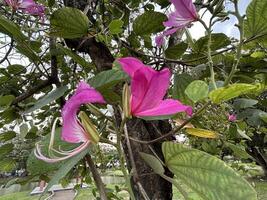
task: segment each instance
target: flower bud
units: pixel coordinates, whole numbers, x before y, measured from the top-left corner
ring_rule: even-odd
[[[131,114],[130,99],[130,89],[127,83],[125,83],[123,88],[122,97],[122,102],[124,117],[127,118],[131,118]]]
[[[91,141],[91,142],[95,144],[99,142],[100,139],[99,134],[95,126],[91,121],[88,116],[87,116],[85,112],[81,111],[80,110],[79,117],[80,117],[82,126],[86,132],[89,136],[89,138]]]

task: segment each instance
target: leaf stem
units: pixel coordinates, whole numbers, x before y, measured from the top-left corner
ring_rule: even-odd
[[[239,43],[237,47],[236,57],[235,58],[231,71],[229,75],[226,79],[224,85],[225,86],[227,86],[230,82],[234,75],[238,70],[238,65],[240,61],[242,54],[242,47],[244,43],[244,19],[242,15],[241,17],[238,7],[238,1],[236,0],[234,2],[235,11],[232,13],[231,14],[235,15],[238,20],[238,24],[237,26],[239,30],[240,34]]]
[[[208,61],[207,65],[209,66],[210,74],[210,80],[212,85],[214,89],[218,89],[217,88],[215,80],[215,75],[213,65],[212,55],[211,48],[211,41],[212,43],[211,38],[212,40],[211,36],[212,30],[211,31],[212,24],[212,20],[213,18],[210,19],[209,27],[207,26],[203,20],[199,18],[199,22],[203,25],[206,30],[208,38],[207,47],[207,57]]]

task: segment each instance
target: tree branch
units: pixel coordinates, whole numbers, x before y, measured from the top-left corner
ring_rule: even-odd
[[[88,153],[85,157],[86,160],[92,173],[94,180],[99,191],[101,200],[108,200],[105,188],[104,183],[103,183],[99,173],[96,168],[94,163],[90,155]]]

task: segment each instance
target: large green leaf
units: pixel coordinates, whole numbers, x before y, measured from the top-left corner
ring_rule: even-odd
[[[222,87],[212,91],[209,95],[210,99],[215,103],[219,103],[223,101],[226,101],[239,96],[242,95],[255,92],[256,93],[262,87],[258,84],[249,84],[241,83],[237,83],[226,87]]]
[[[182,42],[178,44],[177,45],[168,47],[165,52],[166,57],[172,59],[177,59],[181,57],[186,50],[188,46],[188,44],[183,42]]]
[[[53,13],[50,20],[52,29],[51,32],[52,35],[65,38],[71,39],[75,38],[79,38],[87,35],[89,27],[89,20],[85,14],[81,11],[79,9],[67,7],[65,7],[57,10]]]
[[[41,108],[46,105],[59,98],[64,95],[64,94],[67,90],[68,89],[67,86],[64,86],[60,87],[49,93],[40,99],[35,103],[33,107],[30,108],[24,112],[26,114],[34,111]]]
[[[190,83],[194,80],[189,74],[184,73],[182,74],[175,74],[174,79],[174,83],[172,95],[173,95],[172,97],[179,100],[180,101],[185,104],[189,104],[193,103],[191,101],[185,93],[185,90]]]
[[[199,194],[203,199],[208,200],[257,200],[256,192],[249,184],[249,183],[240,176],[232,169],[219,159],[204,152],[194,149],[188,147],[181,144],[170,142],[164,142],[162,148],[166,164],[170,171],[174,173],[176,177],[180,180],[195,192]]]
[[[267,14],[266,10],[267,6],[267,0],[253,0],[249,5],[247,8],[246,13],[247,19],[246,19],[244,24],[245,26],[245,33],[247,37],[251,37],[259,35],[267,34]]]
[[[187,87],[185,91],[185,93],[193,102],[197,102],[198,101],[206,98],[207,96],[208,98],[209,89],[208,85],[203,81],[199,80],[194,80],[196,81],[191,82]]]
[[[77,163],[89,152],[88,149],[86,149],[77,155],[67,160],[58,170],[53,176],[49,182],[43,193],[44,195],[53,185],[58,183],[60,179],[62,179]]]
[[[133,28],[134,32],[138,35],[145,35],[153,33],[156,33],[161,31],[164,30],[164,27],[162,23],[167,20],[167,17],[163,13],[151,11],[147,11],[141,15],[137,17],[133,23]]]

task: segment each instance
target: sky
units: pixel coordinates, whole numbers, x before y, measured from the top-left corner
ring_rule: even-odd
[[[233,25],[237,23],[236,17],[231,15],[229,20],[228,20],[224,22],[219,22],[215,24],[213,28],[214,32],[223,33],[229,36],[238,38],[239,36],[239,32],[237,28]],[[203,27],[199,22],[195,22],[193,26],[189,29],[191,34],[193,38],[197,39],[205,35],[205,31]],[[247,6],[252,1],[250,0],[239,0],[239,10],[242,15],[245,14]],[[203,18],[204,22],[208,22],[211,16],[212,15],[208,12],[206,12]],[[226,10],[233,10],[233,3],[229,2],[225,4]],[[200,15],[200,17],[203,13],[203,11],[199,13]]]

